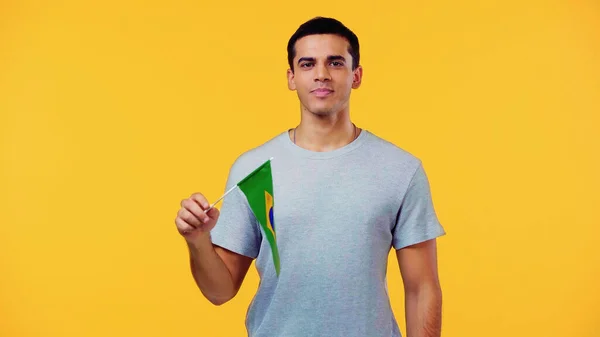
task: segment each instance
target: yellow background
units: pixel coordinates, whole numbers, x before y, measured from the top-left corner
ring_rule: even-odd
[[[199,190],[213,200],[221,196],[228,168],[236,156],[300,121],[296,95],[286,89],[286,41],[300,23],[316,15],[335,16],[356,31],[362,44],[363,86],[353,93],[351,114],[357,125],[386,138],[423,159],[431,183],[436,211],[449,234],[439,241],[440,275],[444,292],[443,337],[556,336],[600,337],[600,214],[600,5],[594,1],[377,1],[336,3],[197,1],[4,1],[0,3],[0,336],[243,336],[245,311],[259,282],[253,266],[238,297],[224,306],[214,307],[200,295],[189,273],[187,251],[173,224],[180,200]],[[395,259],[390,254],[389,283],[393,310],[405,332],[402,285]]]

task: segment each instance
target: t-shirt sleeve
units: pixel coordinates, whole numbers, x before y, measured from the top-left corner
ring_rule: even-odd
[[[393,234],[392,244],[395,249],[400,249],[418,243],[444,235],[445,231],[441,225],[434,209],[428,178],[421,163],[420,162],[410,182],[402,202],[392,234]]]
[[[211,239],[214,244],[239,254],[254,258],[258,257],[261,239],[261,235],[256,218],[251,210],[244,194],[239,188],[236,188],[222,200],[222,205],[220,209],[220,215],[215,226],[211,231]],[[225,189],[227,191],[238,183],[244,176],[236,161],[230,170]]]

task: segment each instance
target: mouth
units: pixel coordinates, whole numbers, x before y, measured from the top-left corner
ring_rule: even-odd
[[[325,97],[333,93],[334,91],[330,89],[326,88],[319,88],[311,91],[315,96],[320,97]]]

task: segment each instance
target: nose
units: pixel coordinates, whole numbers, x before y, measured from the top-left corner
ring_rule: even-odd
[[[331,78],[330,74],[325,64],[318,64],[315,68],[315,79],[314,77],[315,82],[318,81],[329,81]]]

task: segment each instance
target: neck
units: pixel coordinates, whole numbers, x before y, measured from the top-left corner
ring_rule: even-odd
[[[321,116],[310,113],[302,114],[300,124],[294,129],[290,131],[290,136],[293,141],[295,137],[295,144],[311,151],[322,152],[331,151],[342,147],[352,142],[359,135],[360,131],[351,121],[347,112],[325,116]]]

